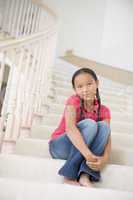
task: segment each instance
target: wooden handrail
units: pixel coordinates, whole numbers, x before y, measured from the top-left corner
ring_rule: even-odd
[[[32,40],[36,41],[41,39],[42,38],[48,37],[48,35],[50,36],[52,28],[51,30],[50,28],[46,30],[45,31],[33,34],[29,36],[27,36],[20,38],[13,40],[15,39],[7,40],[9,41],[4,41],[0,43],[0,52],[1,50],[3,51],[5,49],[9,49],[17,46],[22,44],[23,45],[28,43],[26,42],[30,43],[30,41],[34,41]],[[52,34],[56,33],[54,32],[54,30]]]
[[[74,54],[73,50],[67,50],[65,56],[62,56],[61,58],[66,61],[69,62],[74,65],[78,67],[90,67],[94,70],[100,75],[104,77],[106,77],[112,80],[120,83],[129,85],[133,85],[133,72],[123,69],[111,66],[112,65],[100,63],[96,61],[86,58],[84,58]]]
[[[38,32],[42,31],[46,28],[46,24],[48,23],[52,25],[56,24],[57,22],[57,16],[55,12],[44,3],[43,4],[42,0],[32,0],[28,1],[28,0],[20,2],[20,6],[18,3],[14,3],[19,1],[16,0],[12,2],[11,1],[7,1],[4,8],[2,8],[6,10],[5,11],[1,16],[3,20],[2,19],[1,31],[6,35],[8,35],[15,39],[15,38],[22,37],[27,35],[31,35]],[[43,25],[40,25],[43,19],[46,22],[43,27]],[[12,7],[11,8],[9,11],[8,7]],[[20,11],[18,12],[17,13],[17,8]]]
[[[43,2],[40,0],[32,0],[33,3],[37,4],[42,8],[45,10],[50,14],[56,19],[57,18],[57,14]]]

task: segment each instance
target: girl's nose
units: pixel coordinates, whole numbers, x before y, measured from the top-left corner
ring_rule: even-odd
[[[87,92],[88,90],[88,89],[85,85],[83,88],[83,92]]]

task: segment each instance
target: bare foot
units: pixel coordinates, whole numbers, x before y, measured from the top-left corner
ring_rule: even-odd
[[[64,179],[64,183],[73,185],[77,185],[80,186],[80,183],[79,182],[75,180],[69,179],[65,177]]]
[[[88,175],[84,173],[82,173],[80,177],[79,182],[81,186],[90,187],[90,188],[93,187],[92,184],[89,179]]]

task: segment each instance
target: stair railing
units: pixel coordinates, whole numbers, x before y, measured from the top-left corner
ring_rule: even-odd
[[[16,8],[20,1],[16,0],[13,0],[13,5],[16,5],[15,9],[13,14],[13,6],[10,15],[11,19],[10,23],[7,23],[3,22],[2,30],[4,31],[14,38],[12,40],[6,41],[1,42],[0,47],[0,88],[2,83],[5,65],[10,65],[10,71],[9,75],[6,89],[6,93],[3,105],[0,120],[0,125],[1,145],[5,143],[14,143],[19,136],[23,137],[21,130],[25,127],[30,129],[32,125],[35,115],[43,116],[42,109],[42,105],[46,102],[47,98],[51,84],[52,68],[54,60],[55,49],[57,34],[57,18],[53,12],[45,5],[38,1],[29,1],[22,0],[23,6],[20,2],[20,7],[25,7],[31,11],[25,15],[25,10],[21,14],[21,18],[19,26],[18,24],[20,11],[19,13]],[[7,3],[6,8],[8,9],[10,1],[6,0]],[[15,14],[16,10],[16,18],[14,17],[14,23],[11,23]],[[32,9],[25,6],[31,4]],[[26,16],[23,24],[22,17]],[[41,28],[42,19],[44,22]],[[32,20],[28,16],[30,16],[32,14]],[[40,14],[36,13],[39,9]],[[31,12],[33,8],[35,12]],[[35,5],[37,6],[35,10]]]

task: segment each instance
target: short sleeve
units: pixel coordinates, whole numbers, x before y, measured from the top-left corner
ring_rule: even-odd
[[[76,109],[80,106],[80,100],[78,96],[74,95],[72,96],[70,96],[66,101],[65,106],[69,105],[73,105]]]
[[[107,119],[111,119],[111,113],[109,108],[105,106],[102,106],[101,116],[102,120]]]

